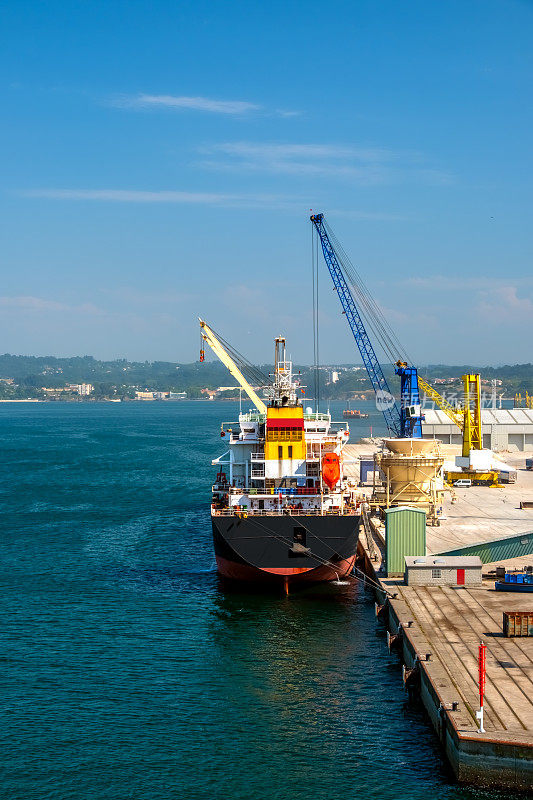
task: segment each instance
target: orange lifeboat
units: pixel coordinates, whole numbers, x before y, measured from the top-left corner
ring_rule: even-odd
[[[339,456],[335,453],[329,453],[324,455],[322,461],[322,476],[324,481],[330,489],[333,489],[340,479],[340,467]]]

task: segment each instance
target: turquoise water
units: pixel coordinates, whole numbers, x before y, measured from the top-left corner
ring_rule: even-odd
[[[318,798],[452,798],[495,797],[455,786],[442,761],[433,732],[420,709],[407,703],[397,658],[388,654],[384,631],[376,625],[372,600],[359,586],[345,591],[325,586],[288,598],[223,590],[216,576],[211,548],[209,514],[210,459],[225,449],[218,433],[220,421],[235,418],[235,404],[186,402],[167,404],[0,404],[2,455],[1,505],[2,641],[0,672],[1,744],[0,797],[15,800],[205,798],[232,800],[300,800]],[[358,424],[365,435],[371,419]]]

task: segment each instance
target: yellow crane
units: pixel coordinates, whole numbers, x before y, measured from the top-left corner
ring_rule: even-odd
[[[477,450],[482,449],[480,375],[470,373],[462,376],[464,388],[464,402],[462,407],[456,408],[419,375],[418,380],[419,386],[432,401],[459,427],[463,435],[462,455],[467,457],[472,449]]]
[[[213,351],[245,391],[260,413],[266,414],[267,410],[267,406],[259,397],[253,388],[246,379],[236,364],[217,337],[213,331],[206,322],[199,318],[202,339],[208,343]]]
[[[481,424],[481,399],[480,374],[468,374],[462,375],[464,387],[464,405],[463,409],[464,415],[463,444],[462,456],[468,456],[471,450],[479,450],[483,449]]]
[[[468,458],[473,450],[483,450],[481,418],[481,383],[479,374],[468,373],[463,375],[464,398],[463,405],[458,408],[454,407],[429,384],[419,377],[419,385],[435,403],[462,431],[462,456]],[[446,480],[450,483],[465,477],[471,478],[474,483],[498,486],[498,470],[490,469],[480,470],[473,468],[469,470],[462,469],[455,471],[448,470],[445,474]]]

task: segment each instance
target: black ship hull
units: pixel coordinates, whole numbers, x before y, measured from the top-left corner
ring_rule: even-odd
[[[359,531],[360,517],[355,515],[282,515],[248,516],[244,515],[212,515],[214,549],[219,573],[226,578],[250,582],[260,581],[284,586],[286,590],[294,584],[335,580],[348,574],[352,569],[355,561]]]

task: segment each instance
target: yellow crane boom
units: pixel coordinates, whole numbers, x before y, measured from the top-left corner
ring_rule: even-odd
[[[267,410],[267,406],[259,397],[253,388],[245,378],[235,363],[207,323],[199,318],[202,338],[208,343],[213,351],[245,391],[260,413],[266,414]]]
[[[418,374],[418,380],[419,388],[423,389],[424,393],[448,416],[463,432],[464,426],[464,414],[462,409],[457,409],[450,403],[435,389]]]
[[[464,394],[464,403],[462,408],[456,408],[419,375],[418,380],[419,386],[425,393],[459,428],[463,434],[463,456],[468,455],[472,449],[477,450],[482,449],[481,412],[480,381],[480,374],[463,374]]]

